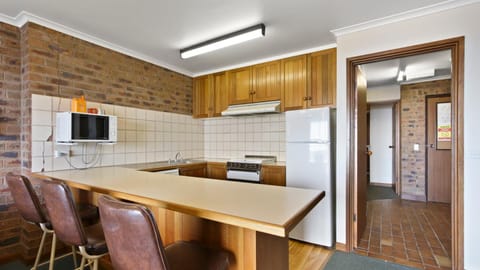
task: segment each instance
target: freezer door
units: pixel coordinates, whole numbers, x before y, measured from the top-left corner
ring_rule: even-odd
[[[286,142],[330,142],[330,108],[319,108],[315,109],[286,111]]]
[[[287,178],[286,180],[287,186],[294,187],[315,189],[325,191],[325,196],[299,224],[290,232],[289,236],[294,239],[325,246],[333,246],[333,212],[331,168],[330,153],[330,144],[296,143],[287,143],[286,168]]]

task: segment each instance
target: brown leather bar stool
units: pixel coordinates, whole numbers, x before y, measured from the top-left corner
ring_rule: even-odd
[[[81,265],[78,269],[83,270],[86,265],[91,266],[93,263],[93,270],[98,270],[98,259],[107,254],[108,252],[102,229],[101,224],[97,223],[88,227],[84,227],[82,223],[70,189],[64,182],[53,181],[43,181],[41,185],[42,192],[44,195],[47,211],[49,215],[52,226],[58,238],[62,241],[70,245],[79,247],[80,254],[82,255]],[[86,264],[86,259],[89,262]]]
[[[98,200],[99,209],[106,240],[109,248],[109,253],[114,269],[119,270],[141,269],[146,270],[152,269],[161,270],[221,270],[228,269],[230,253],[227,251],[207,248],[195,242],[191,242],[179,241],[168,246],[164,249],[160,235],[151,211],[147,208],[138,204],[122,202],[108,196],[102,195]]]
[[[49,264],[49,269],[52,270],[55,258],[56,236],[49,221],[49,217],[47,213],[44,205],[42,205],[29,179],[25,176],[8,173],[6,176],[6,180],[9,187],[16,206],[20,214],[24,219],[26,221],[38,225],[42,231],[42,235],[39,247],[33,267],[30,269],[36,270],[40,264],[39,264],[41,255],[44,247],[46,236],[48,234],[52,234],[52,243]],[[98,220],[98,209],[95,207],[86,205],[88,206],[82,206],[81,216],[82,220],[86,220],[89,222],[96,219]],[[77,265],[76,259],[73,255],[75,266]],[[72,246],[72,253],[74,254],[75,250]]]

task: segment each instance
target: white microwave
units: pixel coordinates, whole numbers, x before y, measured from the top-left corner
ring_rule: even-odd
[[[56,137],[55,141],[58,143],[94,142],[113,143],[117,142],[117,117],[115,116],[94,114],[70,112],[61,112],[56,114]]]

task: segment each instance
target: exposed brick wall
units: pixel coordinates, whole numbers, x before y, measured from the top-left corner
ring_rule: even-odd
[[[23,70],[28,88],[31,94],[38,94],[71,98],[77,96],[84,95],[87,100],[101,103],[121,105],[146,109],[192,115],[192,78],[169,70],[113,51],[29,22],[22,33],[25,37],[26,61]]]
[[[29,22],[20,29],[0,22],[0,109],[0,216],[1,220],[0,235],[0,257],[20,253],[25,258],[30,259],[38,245],[39,232],[38,228],[25,225],[12,205],[12,199],[3,178],[5,172],[12,171],[28,175],[31,167],[31,94],[37,94],[70,98],[84,95],[88,101],[192,115],[192,78],[172,71],[110,50]],[[2,218],[7,216],[12,219],[6,222]],[[2,247],[8,252],[3,252]]]
[[[19,243],[20,233],[20,218],[15,208],[7,186],[5,182],[4,177],[7,172],[20,172],[20,101],[20,31],[16,27],[2,23],[0,23],[0,260],[18,253],[20,247]]]
[[[413,84],[401,85],[401,170],[402,192],[402,197],[406,199],[410,199],[426,201],[425,190],[425,147],[422,146],[425,144],[426,106],[426,96],[433,95],[450,93],[451,85],[451,80],[443,80]],[[420,151],[413,151],[413,143],[421,144]]]

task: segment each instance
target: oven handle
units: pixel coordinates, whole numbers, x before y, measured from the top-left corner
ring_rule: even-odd
[[[231,170],[227,170],[227,179],[240,180],[252,181],[256,182],[260,182],[260,173],[257,171],[251,171],[249,172],[245,171]]]

